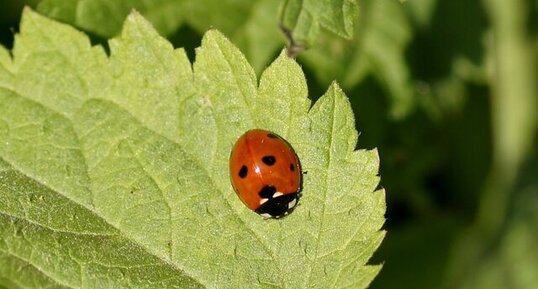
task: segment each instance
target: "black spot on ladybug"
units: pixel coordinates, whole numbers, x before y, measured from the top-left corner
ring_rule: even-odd
[[[272,133],[268,133],[267,136],[267,137],[272,138],[278,138],[278,136]]]
[[[241,178],[245,178],[247,176],[248,172],[248,168],[244,165],[240,168],[239,173],[239,177]]]
[[[276,160],[277,159],[273,156],[269,155],[270,156],[266,156],[262,157],[262,159],[263,163],[264,163],[269,166],[271,166],[275,164]]]
[[[267,185],[263,187],[258,194],[259,194],[260,197],[269,199],[273,197],[273,196],[276,192],[276,187],[268,185]]]
[[[293,171],[291,172],[295,171],[295,167],[293,163],[291,163],[290,166],[290,171]]]

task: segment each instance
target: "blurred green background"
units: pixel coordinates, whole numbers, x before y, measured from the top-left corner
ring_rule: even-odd
[[[324,30],[309,49],[299,54],[298,61],[306,72],[311,98],[320,97],[333,79],[340,83],[351,100],[360,133],[359,148],[378,148],[381,159],[381,184],[387,191],[387,237],[371,262],[384,262],[384,267],[370,288],[538,288],[538,1],[512,0],[410,0],[402,2],[395,0],[360,0],[354,40],[345,40]],[[244,52],[259,74],[287,43],[278,29],[279,0],[216,0],[102,1],[50,0],[16,1],[2,0],[0,12],[0,42],[11,49],[23,7],[27,5],[45,15],[75,26],[88,34],[94,44],[107,46],[106,40],[119,34],[122,21],[132,8],[138,9],[176,47],[185,47],[191,59],[204,31],[212,27],[222,30]]]

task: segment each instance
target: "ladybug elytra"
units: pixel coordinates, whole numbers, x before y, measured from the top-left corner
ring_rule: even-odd
[[[231,183],[238,196],[247,207],[266,218],[279,218],[289,213],[297,204],[302,183],[302,173],[298,157],[289,143],[281,137],[270,131],[259,129],[254,129],[246,132],[237,140],[232,150],[229,163]]]

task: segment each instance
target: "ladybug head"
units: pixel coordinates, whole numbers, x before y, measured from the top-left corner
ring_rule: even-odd
[[[293,210],[297,203],[299,197],[298,193],[287,193],[289,194],[284,194],[276,197],[270,198],[254,211],[266,218],[278,218],[282,217],[286,215]]]

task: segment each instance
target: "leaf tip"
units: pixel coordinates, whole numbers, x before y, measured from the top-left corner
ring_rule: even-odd
[[[338,82],[335,80],[333,80],[328,90],[331,91],[336,94],[340,95],[345,96],[345,94]]]
[[[128,20],[132,20],[137,18],[139,17],[143,18],[143,17],[140,13],[136,8],[132,8],[130,12],[127,17]]]
[[[30,6],[26,5],[23,9],[21,19],[21,27],[26,21],[24,20],[30,19],[34,19],[40,17],[46,18],[45,17],[41,15],[31,8]]]
[[[202,39],[202,43],[205,41],[223,41],[230,42],[228,38],[221,32],[217,29],[212,27],[206,31]]]
[[[123,28],[127,27],[127,26],[135,24],[140,24],[146,26],[151,26],[150,22],[144,18],[144,16],[138,11],[134,7],[128,15],[123,24]]]

